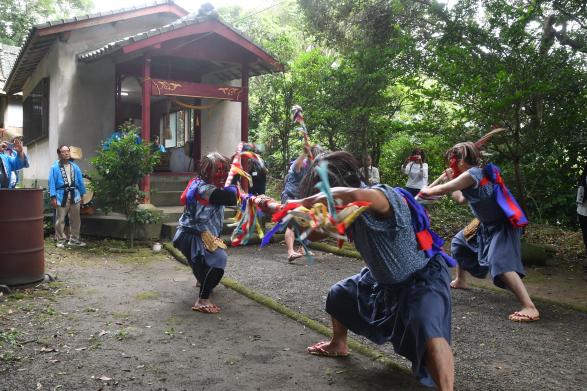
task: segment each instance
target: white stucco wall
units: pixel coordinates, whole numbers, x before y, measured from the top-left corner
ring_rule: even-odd
[[[158,26],[165,25],[176,18],[169,15],[154,15],[73,31],[67,41],[56,41],[48,53],[39,64],[23,88],[23,101],[40,80],[46,77],[50,77],[49,126],[49,137],[28,145],[30,168],[24,170],[25,183],[46,183],[50,164],[57,159],[56,149],[60,144],[74,145],[82,148],[85,158],[78,162],[83,171],[90,168],[89,159],[101,145],[101,141],[112,133],[114,125],[114,114],[115,65],[110,57],[88,64],[78,63],[76,57],[78,53],[96,48],[106,43]]]
[[[4,114],[4,119],[5,127],[10,128],[22,128],[23,124],[23,108],[21,102],[17,102],[9,101]]]
[[[241,110],[242,104],[239,102],[224,101],[207,110],[203,110],[201,119],[202,135],[202,157],[211,152],[218,152],[230,157],[235,152],[235,148],[241,140]],[[211,78],[204,78],[204,83],[219,84],[228,84],[225,82],[220,82]],[[234,80],[228,85],[240,87],[242,82],[239,80]],[[203,100],[203,105],[212,104],[216,102],[215,100]]]

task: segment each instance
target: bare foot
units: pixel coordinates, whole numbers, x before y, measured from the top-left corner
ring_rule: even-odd
[[[450,287],[454,289],[468,289],[468,284],[463,280],[461,280],[457,278],[450,283]]]
[[[288,262],[291,263],[296,259],[303,257],[304,256],[300,253],[296,251],[293,251],[288,253]]]
[[[517,311],[509,315],[508,318],[509,320],[519,322],[531,322],[536,321],[540,319],[539,312],[536,308],[524,308],[519,311]]]
[[[192,310],[204,313],[213,314],[219,313],[221,308],[211,302],[207,299],[198,299],[192,307]]]
[[[340,346],[333,344],[332,341],[321,341],[307,348],[308,353],[314,355],[329,357],[345,357],[349,355],[348,348],[346,345]]]

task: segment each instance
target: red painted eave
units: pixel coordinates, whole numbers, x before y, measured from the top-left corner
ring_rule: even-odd
[[[44,36],[101,25],[135,18],[145,16],[161,13],[166,13],[175,15],[179,18],[189,14],[186,10],[175,4],[162,4],[151,7],[119,13],[120,14],[109,15],[88,19],[78,21],[40,29],[38,31],[38,36]]]

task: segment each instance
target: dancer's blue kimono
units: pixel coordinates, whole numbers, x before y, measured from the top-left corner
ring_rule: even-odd
[[[199,298],[207,300],[213,289],[220,281],[224,273],[227,261],[227,252],[222,248],[216,248],[213,252],[207,249],[202,238],[202,234],[208,233],[217,239],[222,232],[225,205],[236,205],[236,187],[232,186],[220,188],[206,182],[198,177],[189,182],[187,187],[184,191],[186,205],[183,213],[179,220],[179,225],[173,240],[173,245],[183,253],[192,269],[193,273],[200,285],[200,291]]]
[[[462,230],[453,239],[451,245],[453,256],[458,262],[460,267],[478,278],[484,278],[489,272],[495,285],[505,289],[506,287],[500,276],[502,273],[514,271],[523,279],[525,273],[521,259],[521,241],[522,227],[527,224],[527,219],[507,189],[503,191],[501,184],[505,188],[498,169],[492,164],[483,169],[479,167],[473,167],[467,170],[476,183],[472,186],[462,190],[462,194],[469,203],[473,214],[481,221],[475,237],[466,240]]]
[[[284,203],[292,199],[300,199],[300,186],[301,182],[304,177],[308,172],[311,164],[308,159],[304,159],[298,172],[296,165],[296,158],[291,164],[286,177],[284,185],[284,189],[281,195],[281,203]]]
[[[14,156],[5,155],[4,153],[0,153],[0,187],[5,189],[11,187],[11,173],[23,168],[28,167],[28,158],[23,153],[23,158],[22,160],[18,158],[18,155]]]

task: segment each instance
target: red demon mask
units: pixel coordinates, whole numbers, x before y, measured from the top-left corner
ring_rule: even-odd
[[[462,173],[459,168],[458,165],[459,161],[458,157],[453,155],[450,159],[449,162],[449,167],[451,168],[452,172],[452,179],[456,178]]]
[[[225,163],[221,160],[217,160],[215,163],[214,170],[214,174],[212,179],[213,183],[213,185],[219,188],[220,188],[224,187],[226,179],[228,174],[228,170]]]

